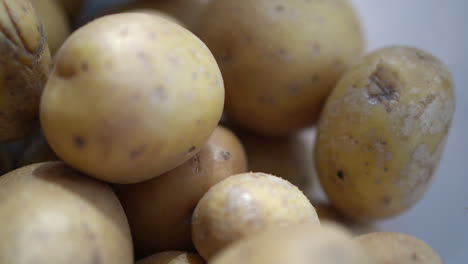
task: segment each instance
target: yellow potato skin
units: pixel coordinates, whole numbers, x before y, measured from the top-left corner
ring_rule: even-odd
[[[268,228],[274,228],[306,222],[310,222],[319,225],[319,220],[314,208],[309,201],[298,188],[285,180],[278,177],[262,173],[245,173],[232,176],[212,186],[199,202],[192,216],[192,240],[198,252],[206,261],[231,243],[240,239],[260,232]]]
[[[102,17],[74,32],[66,41],[57,55],[56,64],[42,96],[40,118],[45,137],[56,154],[70,165],[104,181],[124,184],[140,182],[155,177],[172,169],[194,156],[204,144],[217,125],[223,108],[224,98],[223,80],[215,60],[206,46],[189,31],[165,19],[143,13],[126,13]]]
[[[168,252],[164,252],[156,254],[136,262],[135,264],[203,264],[205,263],[201,257],[195,254],[179,251],[170,251]]]
[[[215,55],[225,79],[226,93],[226,114],[233,122],[244,128],[259,134],[272,136],[288,134],[315,123],[326,97],[345,69],[352,65],[363,53],[364,41],[358,18],[349,2],[345,0],[314,0],[310,1],[298,0],[260,0],[256,1],[244,0],[216,0],[206,10],[197,33]]]
[[[198,202],[211,186],[232,175],[247,172],[247,165],[246,156],[242,145],[233,133],[222,127],[217,127],[203,148],[192,158],[178,167],[158,177],[141,183],[128,185],[116,185],[115,189],[128,217],[134,241],[136,256],[147,256],[153,253],[168,250],[189,250],[194,248],[191,238],[191,219],[193,211]]]
[[[344,229],[336,225],[326,224],[319,226],[308,223],[304,223],[282,228],[269,229],[255,236],[248,237],[233,244],[213,258],[210,264],[257,264],[261,263],[278,264],[286,263],[303,264],[317,263],[324,264],[368,264],[372,263],[367,253],[361,246],[352,239],[350,234]]]
[[[394,216],[403,212],[417,202],[425,192],[440,159],[451,122],[455,106],[455,98],[452,78],[446,67],[435,57],[419,49],[403,46],[391,46],[375,51],[367,56],[357,65],[348,71],[337,85],[327,102],[322,113],[318,129],[318,137],[315,149],[316,166],[322,184],[328,196],[336,208],[348,217],[361,221],[370,221]]]
[[[42,24],[29,0],[4,0],[0,6],[0,25],[2,33],[0,37],[0,142],[11,141],[22,138],[32,131],[38,114],[40,97],[44,85],[45,85],[51,64],[50,52],[46,40]]]
[[[117,198],[109,186],[86,176],[68,167],[63,162],[51,162],[31,165],[18,169],[0,177],[0,240],[5,242],[0,243],[0,263],[31,264],[93,263],[110,264],[128,264],[133,263],[132,241],[129,228],[125,214]]]
[[[49,45],[50,51],[53,56],[60,47],[65,40],[71,33],[71,28],[69,23],[68,18],[63,7],[54,0],[30,0],[33,5],[43,24],[48,45]]]
[[[443,262],[437,253],[428,245],[419,239],[412,236],[400,233],[384,232],[375,232],[356,237],[354,240],[361,244],[372,258],[374,264],[400,263],[409,264],[442,264]]]

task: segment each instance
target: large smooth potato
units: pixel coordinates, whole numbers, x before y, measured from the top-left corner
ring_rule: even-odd
[[[436,252],[428,245],[419,239],[412,236],[400,233],[382,232],[376,232],[356,237],[355,240],[363,246],[372,258],[374,264],[386,264],[390,263],[413,264],[442,264],[442,261]]]
[[[60,162],[50,162],[27,166],[0,177],[0,252],[0,263],[31,264],[60,264],[64,263],[83,264],[95,263],[108,264],[133,264],[132,242],[129,228],[125,214],[117,198],[109,186],[86,176],[68,167]]]
[[[222,127],[217,127],[203,148],[192,158],[177,168],[151,180],[136,184],[115,186],[119,198],[128,217],[133,236],[137,256],[145,256],[149,254],[166,250],[189,250],[193,248],[191,237],[191,219],[193,211],[198,202],[211,186],[232,175],[247,172],[247,165],[245,153],[241,144],[234,134]]]
[[[43,93],[41,103],[41,125],[48,142],[57,155],[70,165],[96,178],[115,183],[135,183],[150,179],[174,168],[192,157],[199,151],[215,128],[221,116],[224,100],[223,80],[215,60],[206,46],[189,31],[174,23],[156,16],[140,13],[126,13],[99,18],[74,32],[64,44],[57,55],[57,63]]]
[[[57,0],[30,0],[35,8],[37,13],[42,21],[50,50],[51,54],[54,55],[68,36],[70,35],[71,31],[70,25],[66,14],[62,6],[55,1]]]
[[[327,96],[343,72],[361,57],[364,47],[364,42],[358,18],[349,2],[345,0],[313,0],[309,1],[299,0],[216,0],[206,9],[197,33],[215,55],[225,79],[226,91],[226,113],[232,121],[245,128],[264,135],[282,135],[294,132],[315,122]]]
[[[375,51],[364,58],[361,63],[346,73],[330,96],[322,113],[318,131],[318,138],[315,150],[316,165],[320,179],[327,194],[334,206],[347,216],[357,220],[368,221],[394,216],[401,213],[412,206],[421,198],[428,186],[442,154],[454,111],[455,99],[452,77],[443,63],[433,56],[419,49],[401,46],[392,46]]]
[[[262,173],[255,173],[251,172],[232,176],[212,186],[199,202],[193,214],[192,221],[192,240],[198,252],[204,259],[208,260],[217,253],[230,244],[245,237],[254,235],[268,228],[274,228],[306,222],[310,222],[319,225],[319,220],[314,208],[309,201],[299,189],[287,181],[278,177]]]
[[[42,24],[29,0],[5,0],[0,6],[0,25],[1,29],[0,38],[0,141],[9,141],[25,137],[34,128],[39,109],[39,103],[42,90],[48,76],[51,61],[50,52],[46,40]]]
[[[337,226],[328,224],[321,226],[314,225],[310,223],[296,225],[282,228],[270,229],[255,236],[248,237],[233,244],[213,258],[210,264],[282,264],[286,263],[297,264],[368,264],[372,263],[366,251],[357,243],[353,240],[348,232]]]
[[[136,264],[203,264],[205,263],[201,257],[195,254],[177,251],[172,251],[168,252],[164,252],[156,254],[136,262]]]

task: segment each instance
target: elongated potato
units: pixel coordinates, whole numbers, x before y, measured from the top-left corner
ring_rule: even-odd
[[[298,188],[287,181],[278,177],[262,173],[255,173],[251,172],[232,176],[214,185],[202,198],[195,209],[192,219],[192,240],[198,252],[204,259],[208,260],[217,253],[230,244],[245,237],[258,233],[268,228],[274,228],[306,222],[310,222],[319,225],[319,220],[314,208],[309,201]]]
[[[127,214],[132,232],[137,257],[142,257],[157,252],[168,250],[189,250],[193,248],[190,229],[192,213],[198,202],[211,186],[228,177],[235,174],[246,172],[247,168],[246,157],[242,146],[238,139],[228,129],[217,127],[203,148],[194,157],[178,167],[156,178],[137,184],[115,186],[117,194]]]
[[[428,245],[419,239],[412,236],[400,233],[384,232],[375,232],[364,235],[355,238],[355,240],[361,244],[372,258],[374,264],[386,264],[390,263],[413,264],[442,264],[442,261],[438,254]]]
[[[343,72],[361,57],[364,47],[364,42],[359,20],[348,0],[235,0],[216,0],[206,9],[197,33],[214,54],[220,66],[226,85],[226,113],[232,121],[248,130],[264,135],[282,135],[289,134],[315,123],[327,96]]]
[[[70,168],[61,162],[49,162],[27,166],[13,171],[0,178],[0,263],[29,264],[62,264],[66,263],[83,264],[93,263],[108,264],[128,264],[133,263],[133,256],[131,235],[125,214],[117,198],[110,187],[105,184],[80,173]]]
[[[218,124],[224,104],[224,88],[222,76],[215,60],[208,48],[195,36],[183,27],[160,17],[141,13],[124,13],[99,18],[74,32],[63,45],[56,57],[56,64],[41,98],[40,118],[45,137],[55,153],[67,163],[89,175],[108,182],[125,184],[141,182],[158,176],[180,165],[194,156],[202,147]]]
[[[136,262],[135,264],[203,264],[205,263],[201,257],[195,254],[178,251],[171,251],[169,252],[164,252],[153,255],[141,260]]]
[[[0,6],[0,28],[2,29],[0,35],[0,141],[9,141],[25,137],[33,128],[36,124],[36,121],[39,110],[39,103],[42,90],[48,76],[51,61],[49,49],[46,40],[43,27],[41,22],[29,0],[4,0]]]
[[[392,46],[375,51],[364,58],[362,62],[346,73],[330,96],[321,116],[315,153],[317,170],[326,193],[337,209],[347,216],[357,220],[368,221],[390,217],[401,213],[416,203],[423,195],[439,162],[451,123],[455,105],[455,98],[452,78],[446,67],[437,58],[419,49],[402,46]]]
[[[327,224],[320,226],[314,225],[310,223],[306,223],[292,226],[267,230],[255,236],[248,237],[233,244],[213,258],[210,264],[281,264],[285,263],[298,264],[368,264],[372,263],[368,254],[360,245],[353,240],[348,232],[340,227],[335,225]]]

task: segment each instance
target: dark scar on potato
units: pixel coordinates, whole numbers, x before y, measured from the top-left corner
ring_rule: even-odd
[[[366,96],[370,104],[376,104],[380,103],[385,105],[387,113],[392,111],[391,103],[398,102],[399,100],[399,94],[397,90],[398,83],[396,83],[397,77],[389,70],[380,65],[379,65],[369,78],[369,82],[366,88]]]
[[[79,148],[83,148],[85,144],[85,140],[81,137],[80,136],[76,136],[74,139],[75,146]]]
[[[344,174],[342,170],[339,170],[337,173],[338,178],[341,178],[339,179],[344,180]]]
[[[391,197],[387,196],[385,196],[381,198],[381,200],[382,204],[386,206],[390,205],[391,199],[392,201]]]
[[[188,151],[188,153],[190,153],[196,150],[196,146],[192,146]]]
[[[231,155],[231,153],[227,151],[221,151],[220,153],[224,160],[227,161],[230,159]]]
[[[144,145],[142,145],[140,146],[136,149],[132,151],[129,153],[129,157],[132,159],[134,159],[140,156],[146,151],[146,146]]]

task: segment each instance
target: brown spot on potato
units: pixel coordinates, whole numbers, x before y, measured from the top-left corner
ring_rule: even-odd
[[[83,62],[81,65],[81,67],[82,71],[86,71],[84,72],[88,71],[89,67],[88,63],[87,62]]]
[[[221,151],[220,154],[222,158],[226,161],[230,160],[231,156],[231,153],[227,151]]]
[[[77,70],[71,65],[58,65],[56,70],[58,76],[63,78],[65,79],[69,79],[73,77],[77,74]]]
[[[281,12],[285,9],[284,6],[280,5],[276,5],[275,9],[277,12]]]
[[[411,257],[413,259],[411,260],[418,261],[419,257],[417,253],[413,253]]]
[[[384,104],[387,112],[391,112],[392,108],[392,104],[399,101],[399,85],[396,76],[388,69],[382,65],[378,65],[376,70],[373,72],[369,78],[368,84],[366,88],[366,97],[369,103],[373,105],[376,104]]]
[[[337,175],[338,178],[342,180],[344,180],[344,174],[342,170],[338,170]]]
[[[136,149],[130,152],[129,155],[130,159],[135,159],[142,155],[146,150],[146,146],[144,145],[139,146],[137,149]]]
[[[188,153],[190,153],[196,150],[196,146],[192,146],[188,151]]]
[[[381,203],[385,206],[389,206],[392,200],[392,198],[388,196],[383,196],[381,199]]]
[[[79,136],[75,136],[74,139],[74,143],[76,147],[81,149],[82,148],[84,147],[85,143],[85,142],[84,138],[83,138]]]

